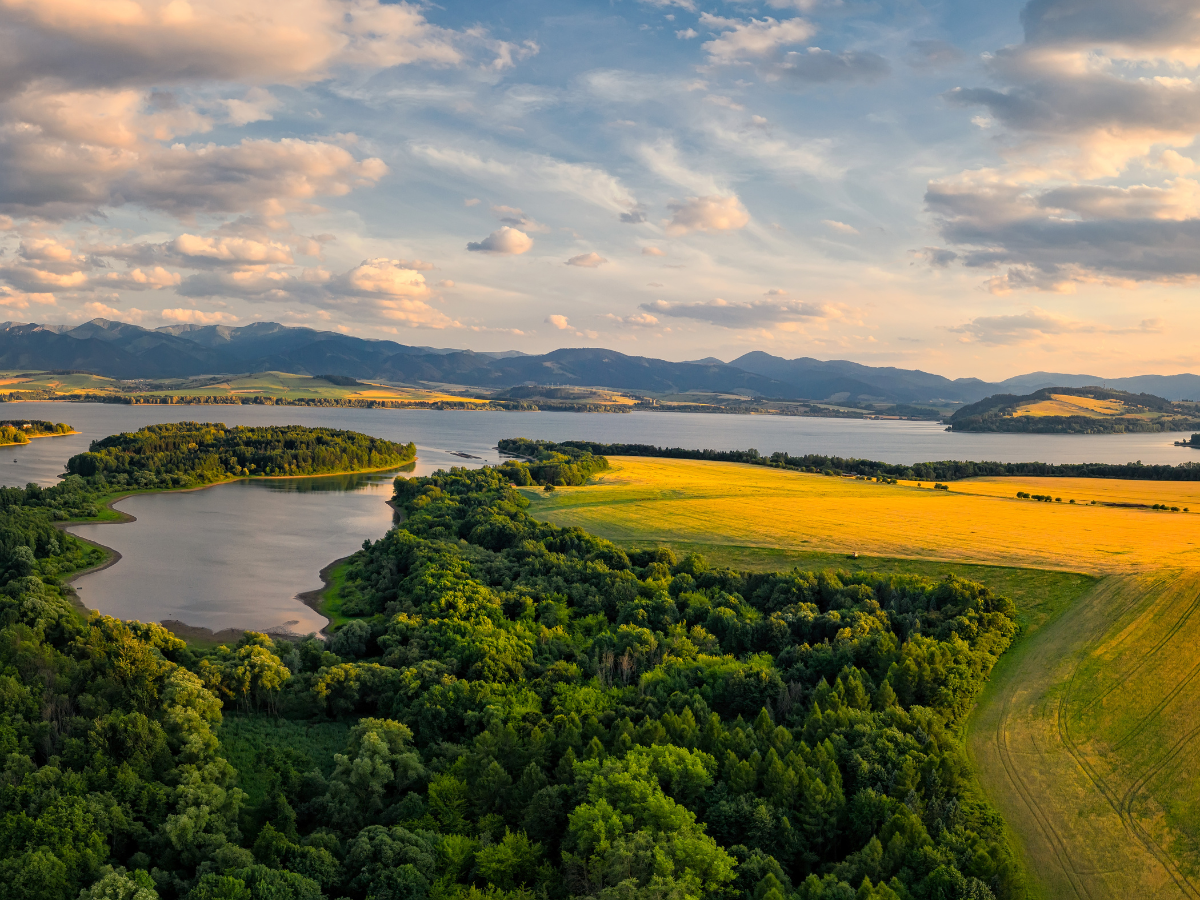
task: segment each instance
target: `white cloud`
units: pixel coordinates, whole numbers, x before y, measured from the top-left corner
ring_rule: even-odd
[[[698,32],[694,29],[689,27],[688,29],[678,30],[675,33],[677,39],[686,40],[692,39],[698,36]]]
[[[490,234],[480,242],[469,242],[466,247],[468,251],[482,252],[499,255],[517,255],[525,253],[533,247],[533,241],[526,233],[507,225]]]
[[[736,195],[729,196],[711,196],[693,197],[681,203],[670,204],[673,215],[666,228],[668,235],[681,235],[694,231],[717,232],[741,229],[749,223],[750,216]]]
[[[429,295],[429,289],[421,272],[405,267],[400,260],[391,260],[384,258],[365,260],[345,274],[344,281],[346,288],[361,292],[386,295],[394,297],[424,297]]]
[[[602,317],[609,320],[616,324],[638,328],[648,328],[657,327],[660,323],[658,318],[648,313],[644,313],[632,314],[628,316],[617,316],[610,313]]]
[[[225,311],[215,311],[207,312],[195,309],[181,308],[162,309],[160,314],[163,320],[169,322],[205,325],[218,324],[231,324],[239,321],[239,317]]]
[[[821,223],[831,230],[842,234],[851,235],[856,235],[860,234],[859,230],[848,224],[836,220],[826,219]]]
[[[0,87],[24,84],[39,78],[53,78],[68,85],[150,84],[202,79],[250,84],[307,82],[323,78],[339,66],[378,68],[421,62],[453,66],[465,58],[458,46],[470,37],[429,24],[418,6],[407,3],[382,3],[377,0],[291,0],[283,4],[259,4],[248,10],[241,0],[124,0],[85,3],[74,0],[6,0],[0,6]]]
[[[788,19],[781,21],[768,17],[743,21],[702,13],[700,19],[702,25],[722,34],[702,45],[712,62],[719,64],[731,64],[762,59],[772,55],[782,47],[805,42],[815,34],[815,28],[808,22],[799,18]]]
[[[588,253],[575,256],[567,260],[565,264],[569,266],[589,268],[596,268],[607,263],[609,261],[593,251]]]
[[[545,321],[554,327],[559,330],[569,330],[572,328],[567,317],[559,314],[552,314],[547,317]]]
[[[641,251],[643,255],[647,256],[662,257],[667,255],[665,250],[655,246],[644,246]]]

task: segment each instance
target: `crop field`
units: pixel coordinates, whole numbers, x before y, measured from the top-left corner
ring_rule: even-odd
[[[1120,415],[1124,413],[1136,414],[1138,411],[1128,409],[1122,401],[1067,395],[1053,394],[1049,400],[1044,400],[1016,408],[1015,415],[1042,416],[1083,416],[1103,417]],[[1140,410],[1144,416],[1148,411]]]
[[[938,577],[952,571],[1013,597],[1024,632],[997,666],[964,732],[979,791],[1000,809],[1030,876],[1031,897],[1129,900],[1133,897],[1200,898],[1200,780],[1194,777],[1200,754],[1200,516],[1089,503],[1174,503],[1200,509],[1200,485],[1089,479],[978,479],[954,483],[948,491],[795,473],[727,463],[611,457],[611,468],[585,487],[530,493],[533,515],[561,524],[579,525],[627,545],[663,544],[704,553],[716,564],[753,569],[889,569]],[[1016,490],[1064,496],[1063,504],[1015,499]]]
[[[1200,513],[1200,481],[1182,481],[1168,482],[1082,478],[1031,478],[983,477],[948,483],[950,492],[1008,498],[1014,498],[1017,492],[1061,497],[1063,503],[1090,504],[1094,501],[1098,504],[1110,503],[1178,506]]]
[[[561,525],[577,525],[611,539],[626,542],[726,545],[948,561],[1053,569],[1101,574],[1156,570],[1163,567],[1200,568],[1200,514],[1017,500],[1015,484],[1007,497],[878,483],[735,464],[701,461],[612,457],[611,468],[585,487],[556,489],[550,496],[531,490],[535,514]]]

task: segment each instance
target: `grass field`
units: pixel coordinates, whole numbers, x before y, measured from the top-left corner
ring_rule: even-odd
[[[530,489],[536,514],[562,525],[576,525],[614,540],[745,546],[991,564],[1105,574],[1200,566],[1200,514],[1016,500],[1017,479],[1009,486],[1008,497],[968,492],[962,487],[947,491],[790,472],[754,466],[702,461],[613,457],[610,469],[584,488],[561,488],[548,495]],[[1189,483],[1173,483],[1180,497]]]
[[[1200,504],[1200,485],[1080,479],[980,479],[954,483],[949,491],[792,473],[736,464],[613,457],[611,469],[584,487],[529,493],[533,515],[564,525],[578,525],[628,545],[663,545],[705,553],[714,564],[753,569],[888,569],[938,577],[952,571],[1013,597],[1024,630],[998,664],[964,732],[980,792],[1003,812],[1015,848],[1029,870],[1031,896],[1046,898],[1200,898],[1200,781],[1190,774],[1200,761],[1200,555],[1200,516],[1088,505],[1083,502]],[[1014,499],[1017,490],[1065,497],[1062,504]]]
[[[1119,400],[1099,399],[1079,396],[1052,394],[1050,399],[1018,407],[1013,414],[1019,416],[1077,416],[1106,417],[1136,413]],[[1140,411],[1144,416],[1147,410]]]

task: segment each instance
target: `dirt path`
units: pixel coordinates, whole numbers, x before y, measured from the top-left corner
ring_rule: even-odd
[[[1079,718],[1095,701],[1078,696],[1077,674],[1083,665],[1095,665],[1101,643],[1120,624],[1126,633],[1136,633],[1138,620],[1145,619],[1169,579],[1111,575],[1059,617],[1019,643],[998,666],[973,715],[968,734],[968,752],[985,794],[1001,811],[1023,850],[1028,868],[1035,881],[1033,895],[1056,898],[1200,898],[1200,891],[1179,867],[1160,836],[1151,834],[1145,811],[1139,812],[1131,801],[1156,772],[1124,769],[1110,764],[1108,745],[1080,728]],[[1131,673],[1123,672],[1118,683],[1126,684]],[[1161,693],[1168,694],[1174,685],[1161,684]],[[1163,645],[1147,648],[1152,654]]]

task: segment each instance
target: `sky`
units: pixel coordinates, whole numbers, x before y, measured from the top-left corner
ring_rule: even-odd
[[[1118,376],[1200,370],[1200,303],[1200,9],[1194,0],[1067,0],[919,2],[915,0],[523,0],[429,4],[356,0],[0,0],[0,316],[18,322],[71,323],[101,317],[153,326],[274,321],[420,345],[536,353],[586,345],[675,360],[736,357],[753,350],[996,379],[1035,370]]]

